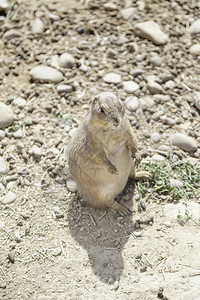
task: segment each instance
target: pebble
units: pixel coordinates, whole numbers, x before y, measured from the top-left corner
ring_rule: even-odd
[[[172,225],[173,224],[169,221],[167,221],[163,223],[167,228],[170,228]]]
[[[129,111],[136,111],[138,109],[139,105],[139,101],[137,97],[135,96],[130,96],[126,98],[125,103],[126,106]]]
[[[64,84],[61,84],[56,87],[58,93],[60,94],[71,93],[73,90],[72,86]]]
[[[111,11],[115,10],[119,7],[117,5],[111,2],[107,2],[109,3],[106,3],[102,6],[106,9],[104,10]]]
[[[140,105],[144,108],[149,108],[153,107],[155,103],[153,99],[151,97],[145,96],[147,97],[143,97],[139,99],[139,101]]]
[[[4,221],[0,221],[0,230],[2,230],[5,226],[5,222]]]
[[[195,92],[193,98],[194,96],[194,103],[196,107],[196,108],[200,110],[200,92]]]
[[[156,143],[160,142],[161,136],[160,138],[160,134],[155,132],[155,133],[152,134],[151,137],[152,142]]]
[[[63,80],[63,74],[59,71],[51,67],[40,65],[41,66],[34,67],[29,73],[31,77],[35,80],[47,82],[57,83]]]
[[[197,150],[197,144],[195,140],[191,137],[188,136],[184,134],[179,133],[175,133],[177,134],[172,135],[170,139],[171,144],[178,147],[179,148],[188,152],[196,152]]]
[[[165,152],[169,152],[170,151],[170,147],[166,145],[160,145],[158,148],[158,150]]]
[[[6,194],[6,196],[0,201],[4,204],[9,204],[14,202],[17,198],[16,194],[14,192],[10,191]]]
[[[168,73],[161,73],[159,76],[159,78],[162,82],[163,83],[167,82],[169,80],[173,80],[174,78],[174,76],[172,74]]]
[[[78,129],[76,128],[72,128],[69,132],[69,136],[72,137],[76,131]]]
[[[7,170],[7,166],[6,162],[3,157],[0,157],[0,174],[5,174]]]
[[[196,34],[200,33],[200,19],[198,19],[192,23],[190,27],[190,30],[191,34]]]
[[[22,34],[19,30],[13,29],[11,29],[9,30],[2,36],[8,40],[15,39],[13,38],[18,38],[22,36]]]
[[[121,76],[118,74],[114,73],[110,72],[112,73],[109,73],[105,75],[104,76],[103,78],[104,82],[108,83],[119,84],[121,81]]]
[[[9,190],[11,190],[13,188],[14,184],[14,182],[13,181],[9,182],[6,186],[6,189]]]
[[[162,110],[159,110],[155,112],[152,114],[152,119],[155,121],[159,120],[162,115],[164,114]]]
[[[11,108],[5,104],[1,102],[0,103],[0,129],[10,126],[13,122],[14,120],[14,116],[13,112]]]
[[[57,15],[53,13],[49,13],[48,16],[49,19],[53,21],[56,21],[60,20],[60,16]]]
[[[134,27],[135,34],[141,37],[146,38],[151,41],[156,45],[165,45],[168,41],[169,40],[167,34],[166,34],[161,30],[159,25],[155,22],[151,20],[149,21],[144,22],[140,23],[137,23]]]
[[[170,220],[177,219],[178,214],[179,215],[184,217],[186,213],[190,216],[192,216],[192,219],[198,221],[199,221],[200,217],[200,204],[197,203],[192,201],[187,200],[187,202],[181,201],[180,202],[176,204],[170,203],[165,205],[164,209],[164,213],[166,217]]]
[[[20,97],[15,99],[14,99],[12,103],[14,103],[12,104],[20,108],[24,108],[26,105],[26,100]]]
[[[163,92],[163,90],[162,86],[151,78],[147,78],[147,87],[149,91],[153,94],[162,94]]]
[[[31,29],[34,34],[40,34],[44,32],[44,24],[42,20],[38,18],[37,18],[34,20],[33,21],[31,25]]]
[[[69,191],[74,192],[78,191],[77,190],[77,185],[75,181],[69,178],[66,183],[66,185]]]
[[[40,149],[38,146],[34,145],[32,149],[32,153],[35,158],[40,158],[42,155],[41,147]]]
[[[115,281],[113,288],[115,292],[116,291],[117,291],[119,287],[119,281]]]
[[[120,14],[123,19],[125,20],[129,20],[133,19],[133,18],[136,13],[136,8],[134,7],[130,7],[120,10]]]
[[[174,89],[176,84],[175,83],[173,80],[171,80],[167,81],[163,86],[164,86],[164,89],[169,89],[173,90]]]
[[[157,56],[153,56],[150,60],[150,63],[153,65],[158,67],[161,66],[162,62],[162,58],[160,56],[156,55]]]
[[[13,137],[17,139],[19,139],[23,137],[23,133],[20,127],[18,130],[13,133]]]
[[[139,86],[136,82],[132,81],[125,81],[123,82],[122,82],[124,90],[125,90],[125,92],[129,93],[133,93],[139,89]]]
[[[60,56],[59,61],[59,65],[64,68],[72,69],[75,63],[75,59],[74,58],[71,54],[67,53],[64,53]]]
[[[173,187],[177,187],[178,188],[183,187],[183,182],[179,180],[172,178],[170,178],[169,183],[170,181],[170,186]]]
[[[200,44],[195,44],[191,46],[189,50],[192,55],[200,56]]]
[[[0,140],[4,139],[5,137],[5,131],[4,130],[0,130]]]
[[[161,155],[157,154],[154,154],[151,158],[152,161],[160,161],[161,162],[165,160],[165,157]]]
[[[142,231],[134,231],[133,233],[135,237],[141,237],[142,235]]]
[[[9,7],[9,5],[7,1],[5,0],[0,0],[0,11],[7,11]]]

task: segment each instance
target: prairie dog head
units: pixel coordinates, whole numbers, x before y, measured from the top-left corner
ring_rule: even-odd
[[[94,123],[97,123],[97,125],[104,127],[105,130],[110,129],[117,129],[120,125],[124,116],[125,112],[124,106],[123,103],[114,93],[110,92],[103,92],[94,97],[93,101],[92,99],[91,113]]]

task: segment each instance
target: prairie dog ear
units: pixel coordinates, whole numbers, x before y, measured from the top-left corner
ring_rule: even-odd
[[[97,94],[91,101],[92,107],[98,102],[99,98],[99,96]]]

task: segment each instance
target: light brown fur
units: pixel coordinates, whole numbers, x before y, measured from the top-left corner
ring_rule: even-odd
[[[122,215],[130,212],[129,210],[115,201],[115,197],[123,190],[129,177],[134,177],[135,179],[146,178],[150,179],[150,175],[145,172],[140,172],[135,174],[135,170],[134,161],[138,155],[137,139],[129,122],[125,115],[123,103],[111,92],[104,92],[96,96],[92,102],[91,108],[88,114],[80,125],[69,143],[68,151],[69,165],[69,170],[72,177],[76,182],[79,191],[87,202],[92,206],[98,208],[110,207],[117,210]]]

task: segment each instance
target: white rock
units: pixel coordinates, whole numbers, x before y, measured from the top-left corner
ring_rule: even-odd
[[[48,16],[49,19],[53,21],[56,21],[60,20],[60,16],[57,15],[53,13],[49,13]]]
[[[136,111],[138,109],[139,105],[139,101],[137,97],[135,96],[130,96],[128,97],[127,97],[125,102],[126,106],[129,111]]]
[[[42,20],[38,18],[36,18],[36,19],[32,21],[31,28],[32,32],[35,34],[39,34],[43,33],[44,29],[44,24]]]
[[[158,150],[166,152],[169,152],[170,151],[170,147],[166,145],[160,145],[158,149]]]
[[[133,93],[140,88],[139,87],[139,86],[136,82],[132,81],[126,81],[122,82],[124,90],[125,90],[125,92],[129,93]]]
[[[170,139],[170,141],[172,144],[173,145],[179,147],[179,148],[184,150],[188,152],[193,152],[197,151],[197,144],[195,140],[191,137],[188,136],[184,134],[176,133],[177,134],[172,135]]]
[[[8,106],[5,104],[0,102],[0,127],[1,129],[9,126],[13,123],[14,119],[14,115],[12,109]]]
[[[200,110],[200,92],[195,92],[194,95],[194,103],[196,107],[196,108]]]
[[[76,128],[72,128],[69,132],[69,136],[72,137],[76,131],[78,129]]]
[[[5,32],[7,33],[4,34],[4,38],[6,38],[8,40],[10,40],[14,38],[18,38],[22,36],[22,34],[19,30],[13,29],[11,29]]]
[[[4,130],[0,130],[0,140],[4,139],[5,137],[5,131]]]
[[[165,160],[165,157],[161,155],[157,154],[154,154],[151,158],[152,161],[160,161],[161,162]]]
[[[5,0],[0,0],[0,11],[7,11],[9,7],[9,5],[7,1]]]
[[[5,174],[7,170],[7,166],[6,162],[3,157],[0,157],[0,174]]]
[[[139,101],[140,105],[144,108],[147,108],[145,107],[149,108],[153,107],[155,103],[154,101],[155,100],[150,97],[146,96],[147,97],[143,97],[139,99]]]
[[[127,8],[120,10],[120,14],[124,20],[128,20],[133,19],[133,18],[136,13],[136,8],[134,7],[130,7],[128,8]]]
[[[139,23],[134,26],[134,30],[136,34],[137,35],[141,37],[146,38],[151,41],[156,45],[163,45],[167,43],[169,39],[168,38],[167,34],[166,34],[161,30],[159,25],[153,21],[149,21],[145,22]]]
[[[190,30],[191,34],[196,34],[200,33],[200,19],[198,19],[192,23],[190,27]]]
[[[66,183],[68,190],[72,192],[76,192],[77,190],[77,186],[76,182],[71,179],[68,179]]]
[[[183,201],[180,202],[176,204],[169,203],[171,204],[166,204],[164,208],[164,213],[166,217],[170,220],[178,219],[177,218],[177,216],[181,215],[184,219],[184,216],[191,216],[193,220],[199,221],[200,219],[200,206],[198,203],[190,201],[185,202]]]
[[[151,79],[147,79],[147,87],[152,94],[161,94],[163,93],[163,89],[161,85],[155,81]]]
[[[63,74],[59,71],[53,68],[47,66],[39,65],[41,66],[34,67],[29,73],[34,80],[42,81],[47,82],[57,83],[63,80]]]
[[[107,2],[109,3],[106,3],[103,5],[105,9],[105,10],[110,11],[116,10],[117,9],[117,5],[111,2]]]
[[[57,92],[61,94],[64,93],[71,93],[73,89],[72,86],[64,84],[59,84],[61,85],[58,85],[56,89],[57,89]]]
[[[13,133],[13,137],[17,139],[19,139],[23,137],[23,133],[20,127],[18,130]]]
[[[8,190],[11,190],[13,187],[15,183],[13,182],[15,181],[10,181],[6,186],[7,191]]]
[[[189,50],[192,55],[200,56],[200,44],[195,44],[191,46]]]
[[[74,57],[70,54],[68,53],[64,53],[60,56],[59,61],[59,63],[61,67],[65,68],[69,68],[69,69],[73,68],[75,61]]]
[[[54,68],[59,69],[60,68],[59,63],[59,56],[57,55],[53,55],[50,60],[50,66]]]
[[[179,180],[172,178],[170,178],[169,182],[170,180],[170,186],[173,187],[177,187],[178,188],[183,187],[183,182]]]
[[[155,66],[159,66],[157,67],[161,66],[162,62],[162,58],[160,56],[156,55],[157,56],[153,56],[150,60],[150,63],[154,65]]]
[[[17,197],[15,193],[11,191],[9,191],[6,195],[1,201],[3,204],[8,204],[13,203],[16,199]]]
[[[175,82],[172,80],[167,81],[163,86],[164,86],[164,89],[169,89],[173,90],[175,87]]]
[[[103,77],[104,82],[109,83],[117,84],[121,82],[121,76],[119,74],[113,73],[112,72],[107,74]]]
[[[24,108],[26,105],[26,100],[20,97],[15,99],[14,99],[12,103],[15,105],[20,108]]]
[[[161,138],[159,133],[156,132],[152,134],[151,137],[152,142],[156,143],[160,142],[160,138]]]
[[[5,222],[4,221],[0,221],[0,230],[2,230],[5,226]]]

